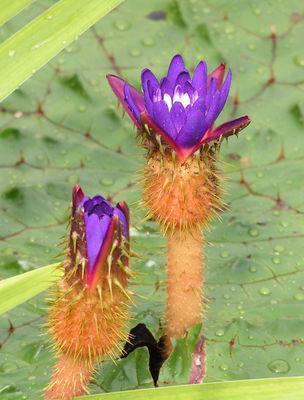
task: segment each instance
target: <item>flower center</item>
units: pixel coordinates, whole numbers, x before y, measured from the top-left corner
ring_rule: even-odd
[[[170,111],[172,107],[175,102],[180,102],[183,106],[185,108],[190,105],[194,105],[192,104],[197,100],[199,96],[197,91],[192,92],[194,93],[184,92],[182,89],[179,85],[177,87],[176,85],[173,96],[172,98],[169,93],[164,93],[163,97],[163,101],[167,104],[169,111]],[[159,101],[161,100],[161,96],[158,92],[154,97],[154,101]]]

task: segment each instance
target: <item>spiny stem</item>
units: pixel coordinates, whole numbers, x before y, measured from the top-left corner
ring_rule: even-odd
[[[167,244],[168,248],[167,259],[167,296],[166,319],[166,334],[171,338],[178,338],[183,336],[190,328],[198,323],[202,321],[203,308],[202,295],[204,279],[203,274],[203,251],[202,247],[203,241],[203,236],[198,228],[191,231],[181,231],[178,229],[173,231],[169,231],[167,237]]]
[[[80,396],[87,393],[87,387],[93,373],[93,366],[82,359],[77,360],[68,356],[68,355],[61,354],[58,358],[54,373],[51,379],[51,381],[45,392],[44,400],[56,400],[61,399],[68,400],[72,399],[76,396]]]

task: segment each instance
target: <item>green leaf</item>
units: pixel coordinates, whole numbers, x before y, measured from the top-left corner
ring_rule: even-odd
[[[51,59],[101,18],[124,0],[61,0],[44,12],[7,40],[0,47],[0,101],[5,98]]]
[[[6,312],[28,300],[52,286],[62,275],[62,271],[58,267],[62,264],[58,263],[39,268],[35,270],[0,281],[0,315]]]
[[[36,0],[12,0],[14,1],[8,0],[1,0],[1,5],[0,22],[0,26],[2,25],[20,12],[26,7],[34,2]]]
[[[224,169],[227,210],[221,214],[221,221],[212,221],[205,237],[213,246],[206,245],[206,311],[203,326],[207,349],[207,371],[205,382],[298,376],[304,373],[303,316],[304,294],[304,221],[303,182],[304,153],[303,138],[303,39],[304,31],[303,8],[298,0],[286,2],[256,0],[252,2],[216,0],[211,2],[180,0],[132,0],[125,3],[95,25],[1,104],[0,127],[0,276],[4,278],[24,272],[29,268],[52,262],[59,251],[56,245],[66,233],[66,211],[70,203],[73,184],[78,182],[89,195],[99,193],[116,201],[125,200],[130,205],[132,225],[132,247],[145,258],[132,261],[132,266],[139,274],[131,289],[140,294],[133,309],[131,327],[142,321],[157,336],[164,310],[166,260],[163,240],[156,225],[150,221],[142,223],[143,212],[135,206],[141,195],[137,176],[144,163],[130,120],[117,107],[117,102],[104,79],[107,73],[119,74],[139,88],[141,68],[150,67],[159,78],[165,73],[171,57],[176,53],[181,53],[192,70],[201,57],[207,60],[209,71],[224,60],[233,71],[233,79],[230,100],[218,123],[248,113],[254,121],[238,138],[232,137],[221,145],[219,166]],[[0,320],[0,343],[6,339],[11,322],[16,329],[2,347],[0,353],[0,388],[14,381],[15,391],[12,395],[38,400],[42,389],[47,385],[54,362],[45,337],[40,337],[41,329],[37,314],[45,317],[43,295],[13,309]],[[152,387],[150,373],[142,367],[148,364],[147,351],[139,349],[115,365],[107,360],[98,369],[90,388],[90,394]],[[40,0],[4,26],[6,34],[19,29],[25,19],[29,20],[51,4],[53,0]],[[162,386],[188,383],[183,371],[173,377],[167,363],[162,374],[171,378],[158,382]],[[32,363],[27,363],[20,352],[21,342],[26,348],[43,348]],[[265,88],[272,66],[276,81]],[[276,32],[276,46],[272,44],[271,32]],[[237,94],[239,103],[232,104]]]
[[[148,389],[133,391],[129,391],[96,395],[77,397],[80,400],[96,400],[100,399],[119,400],[199,400],[255,400],[298,400],[304,396],[304,377],[295,377],[293,378],[261,379],[213,383],[198,385],[173,386],[165,388]]]

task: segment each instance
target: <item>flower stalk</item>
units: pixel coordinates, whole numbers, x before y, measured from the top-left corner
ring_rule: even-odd
[[[167,239],[167,286],[166,331],[168,336],[174,338],[182,337],[188,329],[202,320],[203,312],[203,275],[204,267],[203,246],[204,240],[201,231],[221,209],[221,179],[216,165],[218,150],[223,139],[238,133],[250,123],[250,117],[244,116],[215,127],[214,123],[224,107],[230,90],[232,75],[230,69],[225,78],[225,65],[221,64],[208,75],[205,61],[200,61],[191,77],[180,55],[175,55],[170,63],[167,75],[159,81],[149,69],[144,69],[141,76],[142,84],[142,93],[120,78],[113,75],[108,76],[109,85],[138,129],[138,135],[147,153],[147,163],[144,170],[143,183],[143,202],[148,210],[148,217],[157,221]]]

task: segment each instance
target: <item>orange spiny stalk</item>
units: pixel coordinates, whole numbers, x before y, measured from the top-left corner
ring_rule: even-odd
[[[203,305],[203,291],[204,275],[203,238],[201,228],[206,226],[212,217],[216,216],[221,207],[220,197],[221,193],[221,182],[218,171],[215,165],[215,151],[209,146],[182,164],[173,159],[171,155],[164,155],[156,151],[149,158],[144,174],[144,201],[149,213],[160,225],[167,239],[167,298],[165,323],[166,327],[166,332],[169,337],[181,337],[193,326],[201,321],[204,312]]]

